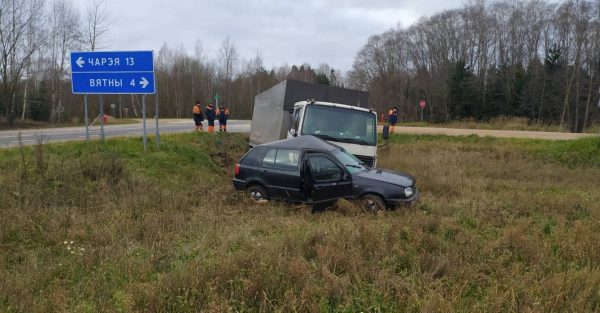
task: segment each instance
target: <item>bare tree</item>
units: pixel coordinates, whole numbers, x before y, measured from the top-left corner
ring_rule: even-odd
[[[224,39],[220,48],[218,52],[219,76],[220,79],[224,80],[226,92],[227,103],[230,104],[232,99],[231,90],[231,81],[233,77],[234,72],[234,68],[238,57],[237,51],[229,36]]]
[[[23,103],[21,115],[21,121],[25,120],[26,115],[27,111],[27,99],[28,95],[29,83],[31,80],[32,74],[30,69],[32,61],[33,55],[27,61],[25,65],[24,71],[24,75],[25,83],[23,94]],[[28,28],[27,35],[27,39],[25,45],[35,44],[36,34],[35,24],[31,23]]]
[[[572,85],[575,81],[575,101],[573,130],[577,131],[579,127],[579,104],[580,70],[582,55],[591,17],[591,6],[588,2],[575,0],[564,3],[559,9],[557,16],[557,21],[559,38],[559,42],[563,45],[563,50],[568,51],[574,50],[576,55],[570,60],[567,53],[565,61],[566,64],[572,63],[570,76],[567,70],[566,81],[566,86],[560,122],[561,130],[567,122],[567,115],[570,109]]]
[[[86,47],[91,51],[94,51],[105,48],[107,44],[105,36],[109,30],[109,22],[104,0],[91,0],[87,9],[87,17],[84,32],[84,38]]]
[[[62,102],[63,79],[67,72],[66,68],[69,50],[74,49],[80,40],[79,26],[79,18],[71,3],[64,0],[55,0],[51,3],[49,15],[50,37],[48,41],[49,61],[49,70],[51,94],[51,108],[50,117],[51,121],[56,121],[60,122],[60,115],[64,108]]]
[[[587,97],[582,129],[584,130],[587,128],[590,114],[590,106],[592,99],[592,92],[595,91],[597,77],[598,63],[600,56],[599,50],[600,44],[600,1],[597,0],[593,8],[593,18],[591,22],[590,30],[591,34],[586,43],[586,56],[587,72],[590,77],[588,87]]]
[[[44,2],[41,0],[4,0],[0,2],[0,71],[2,98],[2,104],[5,108],[7,119],[10,127],[12,126],[15,116],[16,94],[18,85],[32,56],[41,46],[45,37],[45,32],[41,30],[42,24],[43,8]]]

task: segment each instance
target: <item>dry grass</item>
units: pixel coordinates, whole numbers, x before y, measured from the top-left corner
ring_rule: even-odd
[[[412,126],[435,127],[455,128],[464,129],[479,129],[502,130],[540,131],[559,132],[559,125],[537,122],[532,121],[525,117],[499,116],[500,117],[495,117],[486,122],[479,121],[473,118],[467,118],[460,120],[451,121],[446,123],[433,124],[426,122],[413,122],[401,123],[402,126]],[[593,130],[591,127],[589,131]]]
[[[453,128],[465,128],[472,129],[483,128],[505,130],[540,131],[559,131],[559,126],[550,124],[531,121],[529,118],[523,117],[500,116],[490,119],[488,122],[484,123],[479,122],[473,119],[466,119],[449,123]]]
[[[381,152],[381,166],[414,173],[423,196],[415,207],[377,215],[361,213],[353,203],[341,200],[331,211],[311,215],[310,208],[279,203],[258,206],[232,190],[229,180],[233,163],[243,152],[244,137],[229,134],[165,136],[165,148],[142,156],[140,140],[110,141],[107,147],[91,147],[80,143],[27,149],[23,162],[17,149],[1,152],[0,175],[0,312],[89,312],[104,311],[127,312],[295,312],[508,311],[548,312],[553,311],[600,311],[600,246],[596,237],[600,228],[600,167],[585,165],[567,166],[524,149],[503,140],[485,139],[474,142],[432,137],[395,137],[388,149]]]

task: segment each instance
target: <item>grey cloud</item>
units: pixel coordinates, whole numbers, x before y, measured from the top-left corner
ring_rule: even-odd
[[[139,49],[158,50],[165,41],[171,47],[185,46],[191,52],[196,41],[200,40],[209,57],[214,57],[223,39],[229,35],[242,58],[251,58],[259,51],[267,66],[308,62],[316,66],[321,63],[328,63],[333,67],[345,71],[350,69],[354,56],[370,36],[395,27],[400,22],[402,26],[407,26],[423,15],[429,15],[447,8],[462,6],[461,0],[442,1],[436,0],[410,2],[406,1],[377,0],[373,1],[341,0],[319,1],[315,0],[303,1],[277,1],[257,0],[253,1],[213,0],[202,1],[184,0],[169,2],[154,0],[147,1],[137,0],[126,1],[118,0],[106,0],[107,8],[111,17],[110,50],[122,50]]]

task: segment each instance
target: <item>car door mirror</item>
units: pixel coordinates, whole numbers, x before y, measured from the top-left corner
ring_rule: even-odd
[[[385,141],[386,140],[389,138],[389,126],[387,125],[385,125],[383,126],[382,137]]]

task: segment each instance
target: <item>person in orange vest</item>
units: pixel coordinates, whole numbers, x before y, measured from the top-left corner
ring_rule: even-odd
[[[395,126],[398,120],[398,112],[397,107],[393,107],[393,108],[389,110],[388,114],[388,118],[390,126],[390,133],[394,133],[395,131]]]
[[[213,107],[212,103],[208,103],[208,104],[205,110],[206,119],[208,120],[208,132],[210,133],[214,133],[214,123],[216,116],[215,108]]]
[[[220,131],[222,132],[226,132],[227,130],[227,122],[229,115],[229,111],[227,107],[223,105],[221,105],[216,111],[216,115],[219,121]]]
[[[204,120],[201,106],[200,101],[196,101],[196,102],[193,107],[193,117],[195,125],[195,130],[198,131],[203,131],[203,127],[202,122]]]

